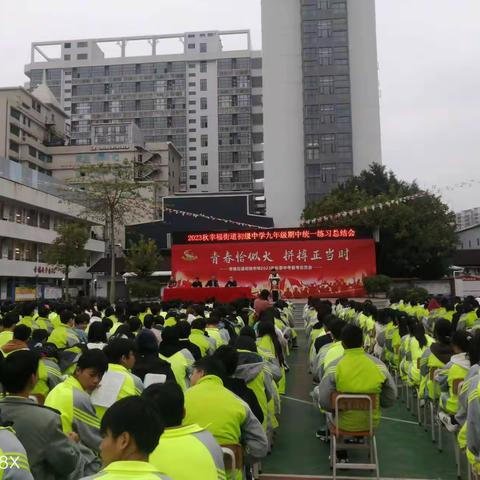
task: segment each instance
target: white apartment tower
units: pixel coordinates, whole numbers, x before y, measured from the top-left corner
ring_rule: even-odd
[[[249,31],[205,31],[180,34],[38,42],[31,44],[31,62],[24,68],[32,88],[42,83],[43,78],[63,108],[71,117],[71,145],[87,145],[91,140],[91,124],[127,122],[135,123],[143,133],[146,142],[172,142],[182,155],[181,190],[189,193],[234,192],[253,192],[257,197],[258,214],[264,210],[263,183],[263,119],[262,96],[262,63],[261,52],[251,50]],[[243,36],[246,43],[245,49],[227,51],[222,46],[222,39],[233,35]],[[183,43],[181,53],[161,53],[162,42],[173,39]],[[140,55],[129,51],[131,45],[143,43],[148,46],[148,51]],[[105,53],[104,45],[119,45],[119,55],[112,57]],[[56,48],[56,54],[47,53]]]
[[[273,216],[276,226],[297,226],[305,204],[319,200],[338,184],[359,173],[373,163],[381,163],[381,147],[375,13],[375,0],[262,0],[262,36],[265,144],[264,150],[265,190],[268,215]]]

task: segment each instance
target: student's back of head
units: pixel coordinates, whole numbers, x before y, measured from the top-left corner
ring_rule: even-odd
[[[150,403],[144,397],[130,396],[117,401],[106,411],[101,421],[100,431],[101,435],[111,441],[102,442],[101,453],[104,467],[115,461],[130,460],[133,453],[135,457],[141,456],[145,462],[157,446],[164,427],[160,417]],[[102,448],[104,443],[113,444],[115,448]],[[121,442],[114,441],[121,436],[123,437]]]
[[[44,305],[40,305],[38,308],[38,313],[39,317],[43,318],[47,318],[49,314],[50,313],[48,308]]]
[[[33,388],[36,382],[36,376],[39,360],[39,356],[31,350],[18,350],[7,356],[0,365],[0,381],[3,385],[4,391],[12,394],[16,394],[25,391],[28,387]]]
[[[437,341],[442,344],[447,345],[450,343],[450,339],[452,330],[452,326],[450,322],[444,318],[440,318],[436,320],[434,327],[434,336]]]
[[[184,339],[188,338],[191,332],[191,328],[190,324],[186,321],[179,321],[176,326],[178,330],[180,339]]]
[[[62,311],[60,315],[60,320],[62,324],[71,324],[74,320],[75,317],[73,312],[70,310],[66,309]]]
[[[236,370],[238,364],[239,356],[237,350],[231,346],[221,345],[215,352],[213,356],[219,360],[223,364],[227,377],[233,376]]]
[[[120,338],[116,338],[111,340],[104,348],[103,350],[108,359],[109,363],[118,364],[122,364],[122,357],[129,357],[132,353],[134,354],[136,349],[133,340],[129,339]]]
[[[107,333],[105,327],[101,321],[95,321],[90,324],[88,332],[88,343],[107,343]]]
[[[196,319],[192,321],[191,326],[192,329],[195,329],[204,331],[206,327],[206,323],[205,319],[201,318],[196,318]]]
[[[9,312],[3,317],[2,321],[2,325],[5,329],[9,329],[13,327],[15,324],[19,322],[19,315],[12,311],[10,312]]]
[[[344,320],[338,319],[332,322],[331,322],[329,327],[331,335],[332,335],[333,339],[337,341],[341,339],[342,337],[342,332],[345,327],[347,324]]]
[[[184,395],[180,386],[176,382],[170,381],[163,384],[155,384],[151,385],[142,393],[142,397],[149,401],[160,416],[166,428],[181,426],[184,416]]]
[[[456,354],[464,352],[468,352],[469,348],[469,337],[466,331],[461,330],[459,331],[455,331],[452,336],[452,340],[451,341],[454,353]]]
[[[363,333],[361,328],[351,324],[347,324],[343,329],[341,334],[341,338],[344,348],[347,349],[361,348],[363,345]]]
[[[258,352],[257,347],[255,340],[255,339],[250,336],[241,335],[240,334],[235,341],[235,345],[237,350],[244,350],[256,353]]]
[[[13,331],[13,339],[18,340],[25,342],[30,338],[32,332],[31,328],[26,325],[21,324],[16,326],[15,327]]]
[[[226,374],[225,368],[222,362],[217,358],[213,356],[209,356],[201,358],[194,363],[193,368],[194,371],[191,378],[191,384],[194,385],[198,382],[199,379],[205,376],[211,375],[219,377],[224,378]]]

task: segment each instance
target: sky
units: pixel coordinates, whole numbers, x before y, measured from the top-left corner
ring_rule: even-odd
[[[480,206],[480,24],[480,0],[376,0],[383,163],[404,180],[417,180],[422,187],[439,186],[443,197],[454,210]],[[180,33],[185,31],[247,29],[251,31],[253,48],[261,49],[261,19],[260,0],[82,0],[75,2],[63,0],[0,0],[0,86],[21,85],[27,80],[23,73],[24,66],[30,59],[30,42],[95,37],[144,35],[158,33]]]

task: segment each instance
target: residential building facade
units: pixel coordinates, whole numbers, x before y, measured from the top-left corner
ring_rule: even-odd
[[[374,0],[262,0],[262,29],[265,145],[265,192],[268,214],[273,216],[278,226],[297,225],[305,205],[321,200],[332,188],[359,173],[373,163],[381,163],[381,150],[378,77]]]
[[[263,187],[263,145],[262,66],[261,52],[251,50],[249,31],[205,31],[180,34],[41,42],[32,43],[30,63],[24,68],[33,88],[46,78],[46,82],[65,111],[71,115],[71,145],[91,146],[91,128],[93,124],[135,123],[143,133],[146,142],[172,142],[183,157],[180,178],[181,191],[196,193],[243,191],[257,193],[259,209],[264,208]],[[223,49],[222,39],[231,35],[243,35],[248,43],[246,49],[229,51]],[[162,42],[175,40],[183,41],[183,52],[170,54],[160,53]],[[149,54],[129,55],[129,46],[139,42],[149,43]],[[120,56],[109,58],[101,48],[105,44],[120,44]],[[58,48],[58,55],[53,59],[42,51],[45,46]]]
[[[480,207],[470,209],[461,211],[456,213],[456,226],[458,231],[465,229],[472,226],[479,225],[480,223]]]

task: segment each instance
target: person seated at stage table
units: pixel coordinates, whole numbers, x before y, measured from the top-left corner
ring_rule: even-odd
[[[215,276],[214,274],[208,282],[207,280],[206,287],[219,287],[219,285],[218,281]]]
[[[237,282],[234,278],[233,276],[230,276],[228,281],[225,285],[226,288],[235,287],[237,287]]]
[[[201,281],[200,281],[199,277],[195,277],[195,279],[192,283],[191,286],[194,288],[201,288],[203,286]]]
[[[171,277],[170,278],[167,287],[170,288],[176,288],[178,286],[177,282],[173,276]]]

